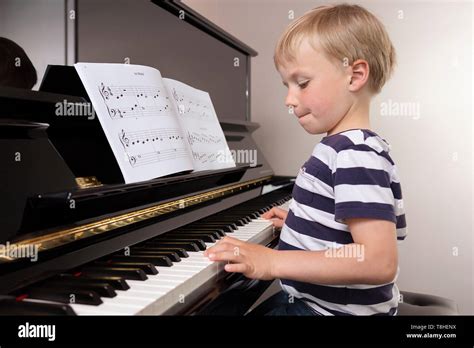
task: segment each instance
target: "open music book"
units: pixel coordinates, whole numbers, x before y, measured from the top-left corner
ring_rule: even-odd
[[[126,183],[142,181],[184,171],[192,170],[196,171],[236,167],[208,93],[194,88],[178,81],[162,77],[160,71],[151,67],[126,64],[78,63],[74,65],[90,98],[98,118],[119,165]]]

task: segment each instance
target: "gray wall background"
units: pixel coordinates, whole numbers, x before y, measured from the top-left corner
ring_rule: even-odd
[[[38,72],[38,82],[34,88],[38,88],[46,68],[48,64],[66,64],[66,47],[65,43],[66,37],[65,22],[66,16],[65,12],[66,0],[0,0],[0,36],[8,38],[14,41],[24,49]]]

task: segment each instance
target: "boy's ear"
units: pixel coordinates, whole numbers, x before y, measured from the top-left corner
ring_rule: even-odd
[[[362,89],[368,82],[369,74],[370,72],[368,62],[359,58],[358,60],[354,61],[350,67],[350,71],[349,90],[353,92],[356,92]]]

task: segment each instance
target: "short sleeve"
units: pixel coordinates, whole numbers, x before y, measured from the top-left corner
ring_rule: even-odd
[[[370,150],[346,149],[339,152],[336,157],[335,170],[333,174],[334,186],[335,208],[335,220],[344,224],[346,219],[353,218],[365,218],[391,221],[396,223],[395,204],[394,196],[391,187],[391,172],[393,164],[390,159],[382,154]]]

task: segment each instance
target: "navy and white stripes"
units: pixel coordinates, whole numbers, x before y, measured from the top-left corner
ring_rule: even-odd
[[[389,155],[390,145],[375,133],[369,130],[355,129],[325,137],[315,148],[312,155],[300,170],[295,183],[289,213],[281,233],[279,250],[325,250],[354,242],[344,219],[350,218],[366,218],[387,220],[396,223],[397,239],[402,241],[406,236],[406,223],[401,188],[396,166]],[[396,313],[399,294],[394,278],[393,282],[380,286],[357,284],[348,286],[311,284],[282,279],[282,287],[288,293],[302,299],[319,312],[326,315],[392,315]]]

